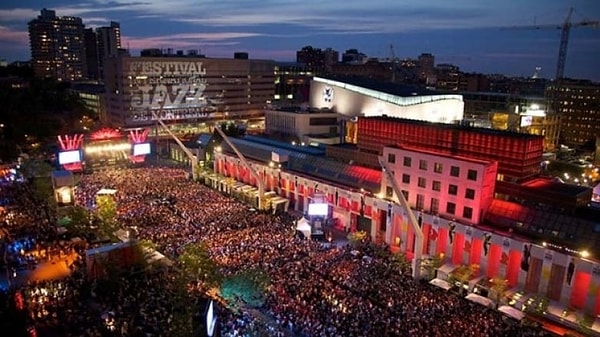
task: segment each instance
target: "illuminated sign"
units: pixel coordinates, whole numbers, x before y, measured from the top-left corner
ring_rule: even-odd
[[[214,106],[216,100],[205,96],[205,91],[207,87],[206,72],[202,62],[191,60],[184,61],[131,61],[125,73],[131,83],[132,96],[130,106],[130,115],[129,119],[133,122],[151,121],[156,120],[156,116],[151,112],[158,114],[158,118],[168,120],[179,120],[211,117],[212,113],[216,110]],[[163,111],[158,111],[159,107],[164,104]]]
[[[308,205],[308,215],[317,216],[324,216],[328,215],[328,204],[322,203],[312,203]]]
[[[334,89],[333,88],[328,86],[323,91],[323,101],[326,103],[331,103],[333,100]]]

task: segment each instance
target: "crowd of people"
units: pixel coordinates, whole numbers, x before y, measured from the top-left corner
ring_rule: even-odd
[[[76,203],[94,209],[96,193],[103,188],[116,189],[114,196],[117,205],[118,223],[135,231],[138,238],[153,241],[158,251],[175,262],[187,244],[205,242],[222,275],[233,275],[243,270],[260,269],[268,275],[270,280],[264,305],[254,309],[239,307],[235,310],[220,310],[217,322],[223,336],[290,336],[313,337],[340,336],[466,336],[481,337],[504,336],[544,336],[538,327],[527,327],[502,315],[496,311],[465,300],[459,296],[414,279],[399,270],[391,255],[372,243],[353,245],[330,245],[295,236],[295,218],[288,214],[268,214],[257,211],[241,202],[189,179],[189,175],[184,169],[160,167],[103,171],[81,176],[76,191]],[[119,278],[110,288],[86,276],[84,252],[80,251],[80,257],[73,263],[71,275],[65,279],[33,283],[19,289],[24,299],[29,322],[39,330],[51,330],[62,336],[172,336],[177,320],[177,304],[173,302],[173,281],[177,268]]]

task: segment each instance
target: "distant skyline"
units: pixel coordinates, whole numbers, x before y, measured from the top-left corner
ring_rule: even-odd
[[[197,49],[208,57],[232,57],[236,51],[248,52],[251,59],[272,59],[278,61],[295,61],[296,51],[307,45],[323,49],[330,47],[342,53],[347,49],[356,48],[370,57],[389,58],[391,44],[397,58],[415,58],[422,53],[433,53],[437,63],[453,63],[465,72],[496,73],[511,76],[531,76],[536,67],[541,67],[540,77],[552,78],[555,74],[560,36],[559,26],[565,20],[569,7],[575,8],[571,21],[575,23],[585,20],[600,20],[600,1],[592,0],[475,0],[453,1],[441,0],[395,1],[384,0],[329,2],[308,0],[179,0],[174,2],[161,0],[81,0],[76,2],[65,0],[5,0],[0,3],[0,58],[10,62],[31,58],[27,23],[38,16],[42,8],[54,10],[58,16],[79,16],[87,27],[107,26],[113,20],[121,24],[122,45],[136,57],[141,49],[154,48],[181,50]],[[565,73],[566,77],[600,81],[600,28],[582,27],[571,30]],[[534,26],[532,25],[555,25],[557,29],[500,29],[504,27]]]

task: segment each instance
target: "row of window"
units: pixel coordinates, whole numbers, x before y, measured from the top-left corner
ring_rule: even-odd
[[[478,172],[472,169],[467,169],[467,180],[477,181]],[[460,167],[451,165],[449,174],[453,177],[460,177]],[[433,172],[441,174],[443,173],[443,164],[435,161],[432,168]],[[421,159],[418,164],[419,169],[426,171],[429,169],[429,161]],[[403,159],[403,167],[412,167],[412,157],[404,156]],[[395,154],[390,153],[388,156],[388,163],[392,164],[396,163],[396,158]],[[403,180],[404,183],[404,177]]]
[[[439,199],[435,198],[430,198],[430,204],[429,211],[435,214],[440,212],[440,203]],[[425,200],[425,196],[421,194],[417,194],[415,208],[424,210],[426,209]],[[457,207],[456,203],[452,202],[446,202],[446,208],[445,213],[453,215],[457,215]],[[464,206],[462,212],[462,217],[466,219],[472,219],[473,215],[473,207]],[[391,187],[386,187],[386,194],[388,197],[392,197],[393,191]],[[408,191],[403,190],[402,193],[406,200],[408,200]],[[473,194],[473,196],[475,191],[471,190]]]

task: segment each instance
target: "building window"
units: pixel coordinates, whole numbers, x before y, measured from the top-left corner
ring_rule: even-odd
[[[408,174],[403,174],[402,177],[402,183],[406,184],[410,184],[410,175]]]
[[[447,202],[446,213],[451,214],[455,214],[456,208],[456,204],[452,202]]]
[[[418,186],[422,188],[425,188],[426,186],[426,178],[422,177],[419,177],[418,180]]]
[[[433,181],[432,186],[432,190],[435,191],[441,191],[441,182],[439,181]]]
[[[439,173],[441,174],[443,170],[443,165],[440,163],[435,163],[434,166],[434,171],[435,173]]]
[[[412,159],[411,157],[404,157],[403,160],[403,165],[406,167],[411,167]]]
[[[386,186],[386,197],[391,198],[393,197],[393,188],[389,186]]]
[[[450,175],[451,176],[455,177],[459,177],[460,175],[460,168],[457,166],[451,166]]]
[[[422,170],[427,170],[427,161],[425,160],[419,160],[419,169]]]
[[[410,200],[409,199],[409,192],[405,190],[402,190],[401,192],[403,195],[406,201]]]
[[[457,185],[453,185],[451,183],[448,187],[448,194],[453,195],[457,195],[458,190],[458,186]]]
[[[416,208],[421,210],[425,208],[424,199],[425,197],[423,196],[425,195],[417,194],[416,203]]]
[[[465,206],[463,210],[463,218],[470,219],[472,219],[473,213],[473,209],[471,207],[467,207]]]
[[[394,164],[396,162],[395,158],[395,154],[390,154],[392,153],[388,154],[388,163],[390,163]]]
[[[476,190],[467,188],[465,192],[465,198],[467,199],[474,200],[475,196],[475,191]]]
[[[469,180],[476,181],[477,179],[477,171],[475,170],[469,169],[468,172],[467,179]]]
[[[430,211],[435,214],[439,213],[439,199],[433,198],[431,198],[431,206]]]

